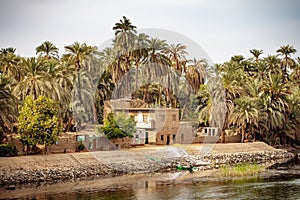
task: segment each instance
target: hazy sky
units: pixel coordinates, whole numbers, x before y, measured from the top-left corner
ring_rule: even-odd
[[[153,0],[149,1],[135,0],[111,0],[107,1],[87,0],[0,0],[0,48],[11,47],[17,48],[17,53],[23,56],[35,56],[35,47],[48,40],[60,48],[60,53],[64,52],[63,47],[77,41],[96,46],[113,37],[112,27],[125,15],[139,28],[156,28],[172,30],[187,36],[203,48],[215,64],[229,60],[232,55],[241,54],[248,58],[250,55],[249,50],[255,48],[264,50],[264,55],[273,54],[282,45],[291,44],[299,51],[296,56],[300,56],[300,1],[296,0],[186,0]]]

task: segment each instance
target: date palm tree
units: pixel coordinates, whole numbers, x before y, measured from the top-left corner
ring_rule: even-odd
[[[282,46],[275,52],[279,53],[280,56],[282,56],[282,62],[281,62],[283,74],[284,74],[284,81],[287,81],[288,79],[288,69],[290,68],[294,68],[295,64],[295,61],[291,58],[291,54],[293,54],[297,52],[297,51],[293,46],[289,45],[285,45],[283,46]]]
[[[14,94],[15,92],[16,96],[22,100],[24,100],[27,95],[31,95],[35,100],[38,96],[43,95],[48,97],[51,92],[52,83],[47,78],[46,68],[46,64],[45,60],[41,57],[35,58],[36,57],[32,57],[30,58],[23,58],[21,64],[22,69],[24,72],[24,77],[18,84],[14,89]]]
[[[51,84],[51,90],[52,92],[47,96],[54,100],[59,102],[61,107],[62,108],[68,105],[71,101],[71,91],[70,87],[73,86],[69,84],[73,82],[74,74],[75,73],[68,73],[67,69],[62,64],[59,60],[50,59],[52,60],[46,60],[46,78]]]
[[[85,65],[88,59],[88,58],[94,50],[95,48],[91,46],[86,45],[85,43],[81,44],[79,42],[75,42],[74,44],[67,46],[65,46],[65,49],[68,53],[64,55],[69,61],[70,64],[74,64],[77,74],[77,79],[78,97],[80,102],[82,103],[81,92],[81,88],[80,73],[82,69]]]
[[[167,46],[167,44],[165,40],[161,40],[156,38],[152,38],[149,40],[148,47],[148,56],[146,60],[145,61],[144,74],[146,74],[148,79],[147,84],[151,84],[154,80],[159,81],[165,85],[166,86],[166,90],[169,90],[171,81],[170,82],[171,71],[170,66],[171,68],[171,61],[168,56],[164,54],[164,51]],[[171,96],[169,91],[167,91],[167,97],[169,101]],[[146,98],[148,87],[145,87],[145,95],[144,99]]]
[[[247,97],[242,97],[235,100],[235,105],[234,110],[231,116],[230,117],[230,123],[237,126],[237,127],[241,128],[242,135],[241,140],[242,144],[244,142],[246,130],[248,126],[257,126],[259,119],[259,113],[257,107],[253,101],[248,97],[246,96]]]
[[[179,44],[174,45],[176,44],[167,45],[165,49],[164,48],[164,53],[168,56],[172,63],[172,65],[181,75],[181,73],[185,73],[186,70],[185,69],[186,57],[188,54],[186,50],[186,46],[179,43]]]
[[[20,69],[19,65],[21,58],[15,54],[15,48],[9,48],[3,49],[3,47],[0,51],[0,72],[4,74],[6,74],[7,77],[13,77],[17,80],[15,81],[20,81],[20,80],[22,76],[22,72]]]
[[[59,49],[54,45],[50,42],[49,41],[45,41],[45,42],[38,46],[35,50],[36,50],[36,54],[40,56],[44,56],[47,59],[54,58],[58,58],[58,53]]]
[[[123,21],[121,18],[120,22],[116,23],[114,27],[113,26],[113,30],[115,30],[114,49],[116,50],[118,58],[118,65],[125,65],[123,67],[124,72],[125,72],[129,71],[130,65],[130,59],[132,51],[134,48],[136,41],[137,36],[136,35],[136,26],[132,25],[131,21],[123,15]],[[117,66],[120,68],[121,66]]]
[[[294,83],[299,84],[300,84],[300,57],[297,57],[296,59],[296,63],[292,73],[291,75],[291,79]]]
[[[263,54],[263,50],[253,49],[251,50],[250,51],[250,52],[253,56],[255,60],[255,67],[259,74],[258,73],[260,80],[262,80],[264,71],[265,71],[265,65],[260,62],[260,60],[259,56]]]
[[[132,52],[132,55],[134,59],[135,65],[135,90],[137,90],[139,86],[139,80],[138,82],[139,77],[140,69],[139,71],[140,64],[144,63],[146,59],[148,56],[148,48],[147,44],[149,43],[149,36],[143,33],[142,33],[137,36],[137,38],[136,43]]]
[[[272,75],[270,71],[268,77],[263,83],[261,89],[263,93],[261,95],[258,101],[258,105],[261,110],[260,112],[262,117],[259,125],[262,131],[261,134],[262,136],[268,143],[273,144],[277,143],[281,136],[280,134],[280,130],[284,129],[285,125],[287,121],[287,115],[290,109],[289,101],[288,100],[288,96],[291,92],[290,88],[289,83],[284,83],[282,80],[283,77],[282,74],[273,74]]]
[[[282,74],[282,70],[280,66],[280,60],[277,55],[270,55],[268,56],[263,59],[266,66],[266,72],[269,72],[273,74]],[[268,73],[267,74],[268,76]]]
[[[12,92],[11,85],[12,80],[6,77],[2,74],[1,76],[0,74],[0,135],[1,135],[3,131],[7,130],[12,128],[12,124],[17,120],[16,103],[16,99]]]
[[[259,56],[263,54],[263,50],[253,49],[249,51],[251,52],[250,53],[254,56],[255,60],[255,61],[257,64],[259,60]]]
[[[78,113],[82,113],[83,105],[83,103],[81,81],[82,76],[84,67],[86,67],[88,61],[92,53],[97,48],[90,46],[84,43],[82,44],[78,43],[80,42],[76,42],[73,44],[65,47],[67,54],[64,55],[64,60],[68,60],[69,64],[74,65],[76,70],[77,78],[77,84],[76,86],[77,90],[74,90],[75,98],[78,97],[78,103],[76,99],[75,102],[77,109]],[[82,116],[79,116],[76,118],[77,122],[77,128],[79,132],[81,128]]]
[[[187,67],[185,76],[188,81],[191,85],[195,93],[199,90],[201,84],[204,84],[205,81],[208,77],[208,64],[206,60],[204,59],[196,60],[198,59],[194,58]]]

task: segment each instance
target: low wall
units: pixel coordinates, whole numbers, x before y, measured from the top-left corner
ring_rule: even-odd
[[[179,164],[185,166],[191,166],[199,167],[199,169],[204,170],[218,168],[221,166],[232,166],[239,163],[262,164],[272,165],[276,163],[281,163],[286,162],[290,160],[295,159],[295,155],[284,150],[274,150],[276,151],[251,152],[229,153],[216,154],[210,155],[210,154],[202,156],[188,156],[184,158],[179,161],[174,162],[171,166],[174,167]]]
[[[110,141],[120,149],[121,148],[131,148],[133,146],[133,142],[132,138],[128,137],[124,137],[124,138],[111,139]]]
[[[16,185],[23,184],[38,184],[42,183],[47,184],[60,181],[82,179],[106,177],[129,173],[141,173],[166,172],[176,172],[176,165],[188,166],[192,165],[196,167],[200,170],[206,170],[220,167],[224,165],[229,166],[242,162],[251,163],[260,163],[273,164],[294,159],[294,154],[288,152],[284,150],[274,149],[267,145],[252,143],[254,144],[218,144],[225,150],[221,152],[230,152],[232,153],[214,153],[214,151],[210,151],[210,154],[191,153],[185,154],[174,154],[174,150],[178,147],[168,148],[163,147],[155,149],[151,154],[151,150],[141,150],[135,149],[136,153],[132,150],[121,151],[119,150],[113,151],[85,153],[59,154],[55,154],[43,156],[28,156],[4,158],[0,158],[0,186],[4,186],[13,189]],[[261,146],[266,150],[262,151],[252,151],[251,149],[257,146]],[[233,148],[243,150],[248,150],[248,152],[232,152]],[[201,148],[201,145],[195,147],[196,150]]]

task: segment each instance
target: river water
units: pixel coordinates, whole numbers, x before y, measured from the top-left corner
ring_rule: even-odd
[[[191,199],[273,199],[300,199],[300,166],[298,162],[297,164],[292,164],[277,166],[256,177],[232,178],[223,178],[212,176],[214,171],[204,174],[191,174],[188,172],[183,172],[164,174],[140,175],[135,175],[93,180],[77,181],[69,183],[61,183],[50,185],[30,187],[18,188],[12,191],[3,189],[0,190],[0,195],[1,199],[87,199],[108,199],[115,200],[124,199],[137,200],[141,199],[145,200],[176,199],[180,200]]]

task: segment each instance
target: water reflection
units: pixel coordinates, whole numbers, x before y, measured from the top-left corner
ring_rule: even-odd
[[[224,181],[213,179],[192,179],[179,182],[173,179],[162,179],[162,174],[147,176],[141,175],[133,176],[112,178],[97,180],[75,182],[73,183],[65,183],[47,186],[41,186],[34,188],[28,188],[18,189],[14,191],[8,191],[0,188],[0,199],[7,199],[11,198],[18,199],[81,199],[108,199],[115,200],[124,199],[135,200],[144,199],[142,200],[154,199],[158,200],[163,199],[221,199],[294,199],[300,199],[300,177],[296,176],[292,178],[278,179],[255,178],[249,179],[228,180]],[[294,169],[293,174],[296,174]]]

